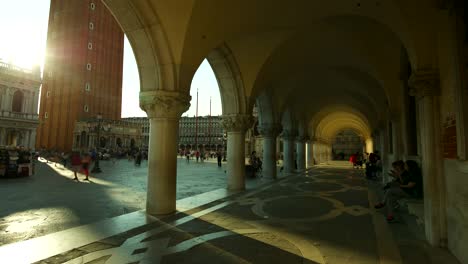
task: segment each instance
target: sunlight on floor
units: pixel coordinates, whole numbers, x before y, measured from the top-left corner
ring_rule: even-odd
[[[47,165],[59,175],[68,178],[73,179],[73,171],[67,168],[64,168],[62,164],[53,162],[47,163],[45,159],[39,158],[39,162],[41,162]],[[118,187],[120,186],[116,184],[109,181],[103,180],[95,177],[94,178],[92,173],[90,173],[91,182],[95,184],[111,187]],[[90,182],[84,181],[81,180],[85,176],[81,173],[77,173],[80,180],[82,183],[90,183]]]

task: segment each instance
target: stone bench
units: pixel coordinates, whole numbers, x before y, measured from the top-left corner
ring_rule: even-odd
[[[423,199],[417,198],[404,198],[397,201],[401,208],[402,207],[406,207],[408,210],[409,214],[414,215],[416,218],[417,223],[421,225],[424,225],[424,203]]]

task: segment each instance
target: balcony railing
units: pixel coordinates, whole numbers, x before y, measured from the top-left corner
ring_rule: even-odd
[[[15,112],[7,111],[2,111],[4,110],[0,111],[0,118],[18,119],[21,120],[28,120],[37,121],[38,119],[38,114],[24,113]]]
[[[12,74],[16,76],[21,76],[32,80],[39,81],[40,83],[41,79],[40,71],[38,68],[34,70],[27,69],[16,66],[15,65],[0,61],[0,72],[6,72],[10,74]]]

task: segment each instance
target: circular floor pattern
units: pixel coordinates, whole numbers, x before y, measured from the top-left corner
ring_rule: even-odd
[[[331,180],[336,180],[347,179],[347,177],[343,175],[317,175],[319,176],[314,177],[318,179]]]
[[[282,197],[278,199],[272,200],[266,203],[263,207],[264,212],[273,217],[277,218],[288,219],[293,218],[295,219],[312,218],[318,217],[326,214],[331,211],[335,207],[330,203],[325,203],[326,200],[315,197],[309,196],[297,196],[293,197]]]
[[[320,192],[324,192],[337,191],[343,189],[343,186],[333,183],[327,183],[309,182],[305,182],[307,183],[299,184],[298,187],[302,190],[307,191]]]

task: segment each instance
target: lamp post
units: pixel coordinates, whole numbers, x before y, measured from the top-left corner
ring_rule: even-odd
[[[100,136],[101,126],[102,115],[98,113],[97,117],[98,121],[97,132],[97,136],[98,142],[96,151],[97,151],[96,159],[95,164],[91,172],[96,173],[101,173],[102,171],[99,166],[99,148],[101,144],[101,140]]]

